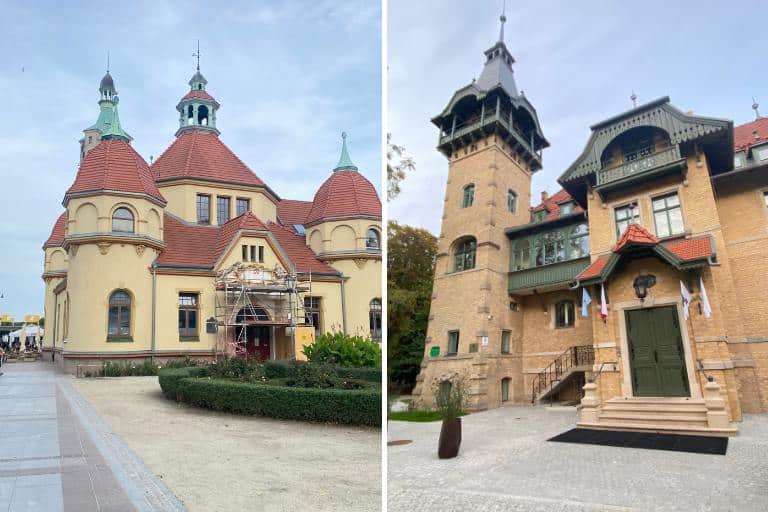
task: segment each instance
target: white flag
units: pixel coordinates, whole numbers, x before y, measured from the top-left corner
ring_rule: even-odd
[[[704,286],[703,280],[700,276],[700,296],[704,314],[705,318],[710,318],[712,313],[711,306],[709,302],[705,287]]]
[[[588,315],[588,307],[591,302],[592,302],[591,297],[588,292],[586,288],[582,288],[583,292],[582,297],[582,317],[587,317]]]
[[[604,284],[601,284],[601,306],[600,313],[601,319],[605,320],[607,318],[608,314],[608,308],[606,300],[605,293]]]
[[[685,286],[682,280],[680,282],[681,292],[681,296],[683,304],[684,316],[686,320],[689,318],[689,307],[692,297],[688,290]]]

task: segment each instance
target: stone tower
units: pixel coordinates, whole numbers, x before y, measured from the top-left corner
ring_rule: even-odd
[[[499,391],[488,387],[489,377],[501,371],[522,379],[520,368],[520,322],[507,293],[510,252],[505,228],[530,222],[530,192],[532,174],[541,168],[541,150],[549,145],[542,133],[535,110],[527,99],[516,87],[512,65],[515,61],[504,42],[504,23],[506,19],[502,14],[499,40],[485,54],[485,63],[479,78],[455,93],[444,110],[431,120],[439,129],[438,150],[449,160],[448,173],[424,359],[414,394],[423,407],[434,406],[435,391],[445,380],[460,376],[469,395],[469,407],[483,410]],[[511,347],[502,357],[502,343]]]

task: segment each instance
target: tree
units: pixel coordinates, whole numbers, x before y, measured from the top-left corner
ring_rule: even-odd
[[[408,172],[415,171],[415,163],[412,157],[406,154],[405,147],[391,143],[391,134],[387,133],[387,176],[388,180],[387,189],[387,195],[389,201],[393,199],[401,192],[400,185],[405,178]]]
[[[414,386],[423,356],[432,289],[435,256],[437,251],[437,238],[427,230],[399,224],[391,220],[388,224],[388,332],[387,336],[389,377],[391,386],[409,390]]]

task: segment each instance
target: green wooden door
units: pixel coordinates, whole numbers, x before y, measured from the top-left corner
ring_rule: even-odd
[[[683,396],[690,396],[679,322],[676,308],[672,306],[626,311],[626,319],[633,390],[635,396],[658,396],[662,397]]]

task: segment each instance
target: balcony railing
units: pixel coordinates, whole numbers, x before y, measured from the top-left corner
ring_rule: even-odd
[[[600,170],[597,174],[597,185],[599,186],[614,182],[663,167],[681,160],[680,150],[678,145],[674,145],[666,149],[659,151],[647,156],[609,168]]]
[[[479,116],[458,124],[451,130],[446,131],[439,139],[439,145],[441,146],[470,133],[476,130],[484,128],[497,122],[504,126],[514,139],[520,145],[537,160],[541,161],[541,152],[535,150],[530,139],[527,139],[518,129],[515,123],[510,124],[508,116],[498,115],[494,112],[487,114],[481,118]]]
[[[590,262],[589,257],[585,257],[552,264],[511,272],[509,276],[508,289],[511,294],[518,291],[562,283],[567,283],[573,280],[578,274],[589,266]]]

